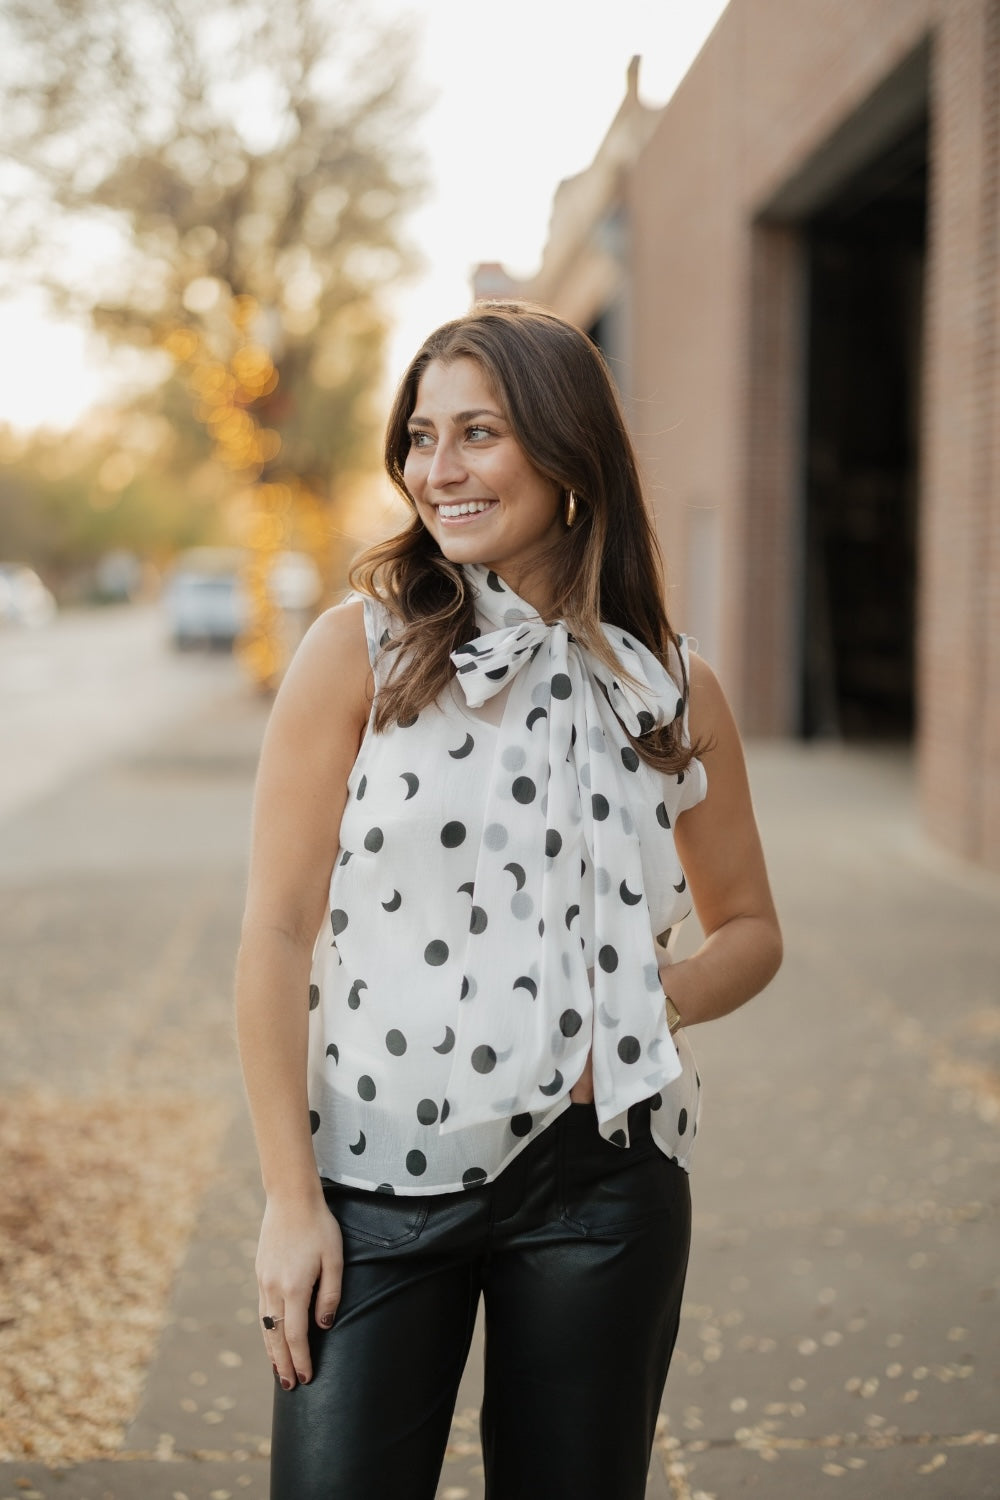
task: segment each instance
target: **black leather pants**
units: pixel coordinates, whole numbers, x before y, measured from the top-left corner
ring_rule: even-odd
[[[326,1196],[344,1231],[345,1261],[342,1302],[332,1330],[313,1329],[314,1380],[287,1392],[275,1384],[271,1500],[433,1500],[481,1295],[486,1319],[485,1394],[480,1420],[489,1500],[642,1500],[656,1419],[676,1335],[690,1238],[688,1174],[661,1153],[649,1136],[648,1105],[635,1106],[630,1118],[631,1149],[610,1146],[599,1137],[592,1105],[572,1105],[492,1183],[469,1191],[421,1198],[375,1194],[333,1185]]]

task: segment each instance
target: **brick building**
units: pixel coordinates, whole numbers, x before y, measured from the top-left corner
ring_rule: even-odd
[[[1000,0],[733,0],[672,100],[659,112],[640,105],[634,64],[625,101],[591,169],[559,188],[543,264],[526,292],[587,328],[607,352],[623,388],[668,561],[672,612],[718,666],[746,733],[914,743],[924,824],[941,845],[1000,870]]]

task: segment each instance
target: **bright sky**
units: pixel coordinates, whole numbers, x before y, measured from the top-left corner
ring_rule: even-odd
[[[410,235],[424,257],[424,270],[395,298],[396,329],[390,351],[390,377],[394,379],[428,331],[469,306],[469,271],[477,261],[500,260],[515,274],[531,274],[541,259],[555,187],[589,165],[625,93],[627,65],[633,54],[641,54],[640,95],[648,105],[667,101],[724,9],[727,0],[553,0],[504,0],[503,4],[478,5],[466,0],[380,0],[380,11],[415,16],[419,30],[417,73],[430,104],[419,131],[429,160],[432,190],[423,208],[410,220]],[[0,421],[20,426],[67,426],[110,391],[108,370],[97,344],[78,328],[52,324],[38,298],[0,305]]]

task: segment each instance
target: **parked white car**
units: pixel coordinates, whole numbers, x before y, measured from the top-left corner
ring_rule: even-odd
[[[189,649],[199,646],[231,649],[249,619],[249,602],[240,580],[241,553],[236,549],[200,547],[181,553],[170,572],[164,589],[163,600],[170,639],[177,649]]]
[[[271,599],[280,609],[295,613],[312,611],[319,602],[322,594],[322,579],[315,561],[306,553],[291,551],[279,553],[269,576],[269,591]]]
[[[0,624],[9,624],[37,628],[49,623],[57,613],[56,599],[34,570],[24,565],[12,563],[0,563]]]
[[[249,621],[250,603],[240,575],[246,555],[237,549],[200,547],[183,552],[170,571],[163,596],[171,641],[179,650],[201,645],[230,649]],[[287,550],[277,555],[269,576],[269,591],[273,601],[288,619],[300,621],[310,616],[322,595],[322,581],[317,565],[308,554]]]

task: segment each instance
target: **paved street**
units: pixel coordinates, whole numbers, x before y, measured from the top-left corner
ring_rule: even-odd
[[[969,870],[926,846],[912,822],[909,764],[900,756],[757,745],[750,755],[755,794],[786,934],[786,966],[768,993],[745,1011],[694,1036],[706,1095],[694,1177],[695,1239],[687,1302],[647,1493],[658,1500],[798,1500],[814,1494],[866,1499],[997,1500],[1000,1495],[1000,1237],[996,1231],[1000,1151],[1000,879]],[[177,1109],[205,1148],[191,1154],[192,1207],[158,1305],[150,1356],[110,1456],[59,1468],[19,1455],[0,1463],[0,1500],[234,1500],[265,1500],[270,1374],[260,1352],[251,1264],[260,1198],[231,1040],[230,977],[242,896],[250,789],[265,709],[221,663],[211,690],[85,765],[64,768],[0,822],[0,928],[5,956],[0,1034],[0,1098],[17,1103],[42,1084],[72,1119],[107,1095]],[[476,1431],[478,1347],[464,1383],[438,1500],[481,1500]],[[0,1322],[0,1363],[10,1330]]]
[[[171,652],[166,645],[167,625],[159,603],[64,610],[50,624],[35,630],[0,628],[0,723],[3,727],[0,817],[6,816],[31,798],[57,788],[69,774],[94,764],[124,745],[144,743],[159,729],[199,703],[211,700],[234,676],[233,660],[224,654]]]

